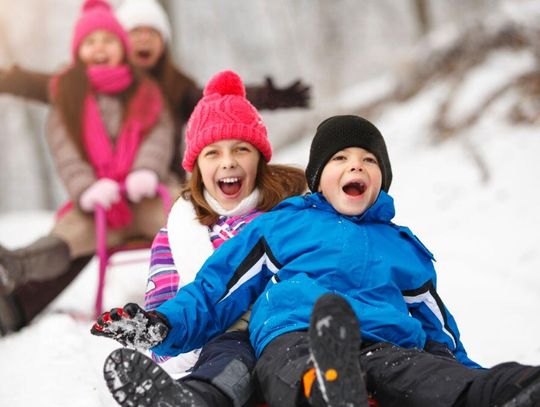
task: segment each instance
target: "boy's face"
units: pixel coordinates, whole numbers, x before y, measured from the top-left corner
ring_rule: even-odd
[[[197,161],[201,174],[204,186],[207,191],[224,209],[229,210],[236,208],[241,201],[252,193],[255,187],[260,153],[254,146],[247,142],[236,139],[228,139],[219,141],[204,147],[198,157]]]
[[[335,153],[325,166],[322,172],[319,186],[319,190],[333,207],[342,214],[351,216],[360,215],[374,203],[378,196],[382,185],[382,174],[379,165],[375,156],[367,150],[356,147],[350,147]]]

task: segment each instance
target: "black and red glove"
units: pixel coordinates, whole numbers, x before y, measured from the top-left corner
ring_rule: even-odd
[[[91,334],[98,336],[103,336],[116,340],[124,346],[142,350],[146,350],[155,346],[162,342],[167,335],[170,329],[170,325],[165,316],[159,312],[153,311],[147,312],[138,305],[134,303],[128,303],[122,308],[113,308],[111,311],[105,312],[98,317],[97,322],[91,327]]]

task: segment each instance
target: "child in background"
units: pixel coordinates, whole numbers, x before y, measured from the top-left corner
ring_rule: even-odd
[[[0,274],[3,278],[2,289],[9,292],[30,281],[40,282],[61,277],[67,273],[73,260],[94,254],[96,249],[95,236],[94,211],[97,204],[107,209],[107,247],[117,246],[134,237],[152,239],[166,220],[161,200],[155,196],[159,182],[175,185],[168,176],[173,144],[173,126],[160,90],[155,82],[138,74],[127,60],[128,40],[126,33],[105,1],[89,0],[84,3],[81,14],[75,26],[71,49],[74,63],[54,79],[54,104],[47,121],[47,141],[60,177],[71,201],[60,211],[50,234],[24,248],[13,251],[1,249]],[[28,315],[22,315],[19,327],[28,322]],[[25,304],[18,303],[15,308],[25,309]],[[125,194],[120,190],[125,185]]]
[[[393,199],[387,194],[393,175],[383,137],[371,122],[356,116],[336,116],[321,122],[312,143],[306,175],[311,195],[291,198],[251,222],[237,238],[226,243],[204,264],[195,281],[151,313],[125,317],[124,321],[101,325],[102,333],[125,340],[121,326],[129,322],[139,333],[137,347],[149,347],[158,354],[170,355],[190,349],[219,333],[254,301],[250,322],[250,337],[258,357],[256,375],[269,406],[367,406],[367,391],[371,392],[381,406],[447,407],[534,407],[540,404],[540,368],[509,362],[485,370],[469,360],[460,341],[456,324],[435,290],[436,277],[431,254],[409,229],[391,223],[394,213]],[[437,356],[421,350],[428,341],[437,343],[449,351],[443,356]],[[136,367],[129,363],[117,367],[117,375]],[[168,387],[159,389],[165,395]]]
[[[238,234],[248,223],[286,198],[304,192],[306,188],[305,179],[301,170],[281,165],[268,164],[271,157],[271,148],[263,122],[255,109],[245,98],[245,91],[241,80],[234,72],[225,71],[215,75],[209,82],[189,121],[186,134],[186,149],[182,165],[192,175],[172,209],[167,224],[157,235],[152,248],[150,272],[145,300],[145,310],[152,310],[177,294],[179,288],[191,282],[206,259],[226,241]],[[245,315],[224,333],[213,339],[200,350],[170,358],[153,357],[174,378],[184,376],[175,388],[175,405],[243,406],[253,394],[251,375],[256,360],[246,330],[249,316]],[[138,384],[135,377],[114,375],[115,364],[109,362],[104,366],[107,383],[116,400],[121,404],[136,401]],[[107,320],[117,320],[123,312],[131,312],[132,307],[128,306],[122,310],[116,309],[102,316],[97,328]],[[147,394],[149,404],[158,405],[160,401]],[[115,362],[123,359],[120,352]]]
[[[202,91],[195,82],[173,64],[171,45],[171,27],[166,14],[161,5],[155,0],[125,0],[121,4],[116,13],[121,24],[128,32],[129,45],[128,56],[131,63],[154,79],[159,85],[167,103],[163,104],[170,110],[174,127],[174,144],[167,176],[170,186],[174,180],[179,184],[186,176],[181,164],[183,132],[184,125],[202,95]],[[8,258],[14,255],[26,256],[24,251],[11,252],[0,246],[0,335],[19,329],[28,323],[65,289],[91,259],[91,255],[72,258],[67,271],[59,276],[43,281],[18,284],[15,290],[6,270]],[[49,84],[51,80],[51,75],[27,70],[14,66],[7,70],[0,69],[0,92],[48,103],[50,99]],[[307,107],[309,102],[309,88],[298,81],[283,89],[276,88],[269,78],[265,85],[246,87],[247,98],[259,109],[275,109],[295,107]]]
[[[176,131],[174,156],[171,166],[172,171],[177,172],[183,181],[185,175],[181,164],[182,138],[182,130],[196,104],[202,96],[203,91],[189,76],[174,65],[170,46],[172,37],[170,23],[165,12],[160,4],[155,0],[124,0],[117,10],[118,18],[128,32],[132,48],[130,54],[130,60],[137,66],[143,69],[148,73],[158,82],[170,105]],[[276,88],[269,76],[263,85],[246,86],[246,98],[259,110],[289,108],[299,107],[304,108],[308,106],[310,97],[310,88],[299,80],[284,88]]]
[[[182,139],[182,131],[185,123],[202,95],[202,89],[184,72],[173,63],[171,48],[172,31],[169,20],[162,6],[155,0],[123,0],[116,12],[117,18],[128,33],[130,45],[129,56],[131,63],[150,75],[159,85],[168,103],[175,126],[174,152],[170,166],[171,172],[177,175],[180,181],[184,180],[185,174],[181,165]],[[268,77],[263,85],[246,86],[247,99],[258,109],[304,108],[309,105],[310,87],[298,80],[284,88],[275,88],[272,78]],[[45,73],[28,70],[17,66],[13,66],[8,69],[0,69],[0,92],[48,103],[50,93],[48,89],[51,76]]]

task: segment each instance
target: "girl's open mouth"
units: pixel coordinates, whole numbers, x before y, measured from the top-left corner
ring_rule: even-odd
[[[96,56],[98,57],[94,57],[92,62],[94,66],[95,65],[107,65],[108,63],[108,58],[105,56]]]
[[[240,191],[242,184],[242,183],[240,179],[235,177],[228,177],[230,178],[225,178],[218,181],[218,185],[221,191],[226,195],[227,195],[231,196],[236,194]]]
[[[365,183],[363,182],[353,182],[346,184],[342,189],[347,195],[355,197],[361,195],[366,191],[367,187]]]
[[[138,58],[143,59],[149,59],[151,56],[151,51],[147,50],[140,50],[136,52]]]

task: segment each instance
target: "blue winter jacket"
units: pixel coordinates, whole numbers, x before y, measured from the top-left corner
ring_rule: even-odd
[[[161,355],[175,355],[200,347],[213,337],[223,332],[253,305],[249,327],[251,341],[258,356],[270,341],[284,333],[308,329],[311,311],[317,299],[326,292],[337,292],[349,301],[360,321],[362,339],[367,341],[388,342],[402,347],[423,349],[427,340],[445,344],[464,365],[479,367],[468,358],[459,338],[459,333],[455,321],[436,292],[436,274],[432,263],[433,256],[408,228],[390,223],[395,213],[392,198],[382,191],[375,203],[361,216],[345,216],[339,213],[319,193],[289,198],[272,210],[252,221],[239,235],[223,244],[205,263],[192,284],[186,286],[173,298],[156,309],[169,319],[172,328],[165,340],[152,350]]]

